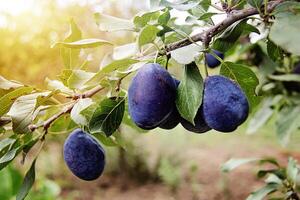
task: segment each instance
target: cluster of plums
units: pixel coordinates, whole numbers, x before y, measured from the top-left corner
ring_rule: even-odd
[[[180,82],[174,78],[162,67],[158,64],[149,63],[143,66],[138,72],[132,81],[128,91],[128,98],[129,114],[136,125],[143,129],[149,130],[158,127],[165,129],[172,129],[181,123],[184,128],[190,131],[198,133],[202,133],[212,129],[222,132],[232,132],[241,124],[246,120],[249,110],[249,105],[245,94],[237,84],[231,80],[223,76],[217,75],[207,77],[204,82],[203,102],[198,111],[194,120],[194,125],[183,118],[179,113],[175,104],[177,88]]]
[[[192,132],[201,133],[214,129],[223,132],[230,132],[236,129],[242,123],[247,119],[249,107],[248,102],[243,92],[237,84],[225,77],[221,76],[210,76],[205,79],[204,86],[203,103],[199,109],[194,121],[195,125],[182,118],[177,109],[175,104],[177,88],[181,82],[174,78],[165,69],[158,64],[149,63],[143,66],[138,72],[132,81],[128,91],[128,99],[129,113],[132,119],[140,128],[148,130],[158,127],[165,129],[172,129],[181,123],[184,128]],[[97,179],[103,172],[105,165],[105,152],[101,145],[92,136],[81,129],[75,129],[68,137],[65,142],[63,152],[65,162],[74,175],[81,179],[88,181]],[[209,67],[215,67],[221,63],[209,54],[206,57]],[[215,52],[222,59],[223,55],[215,51]]]

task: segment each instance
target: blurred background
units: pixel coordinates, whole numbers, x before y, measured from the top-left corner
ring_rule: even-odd
[[[245,126],[240,127],[235,133],[223,134],[211,131],[207,134],[198,135],[185,131],[179,124],[174,130],[168,131],[157,129],[153,130],[148,133],[140,133],[122,126],[122,133],[127,147],[126,151],[118,147],[107,148],[107,164],[105,174],[98,180],[91,182],[84,182],[73,176],[64,163],[62,156],[62,145],[67,135],[51,135],[37,163],[37,181],[27,199],[32,200],[78,200],[96,200],[100,199],[119,200],[135,200],[142,199],[146,200],[201,199],[236,200],[244,199],[250,192],[262,184],[255,176],[255,168],[247,166],[242,167],[228,175],[221,172],[220,165],[232,157],[244,158],[255,157],[275,157],[284,164],[290,155],[300,159],[298,148],[299,137],[293,137],[288,148],[281,148],[272,127],[265,126],[263,130],[253,135],[245,135]],[[148,9],[148,0],[42,0],[0,0],[0,75],[10,79],[18,81],[41,88],[45,88],[45,78],[56,79],[63,66],[59,49],[50,47],[54,42],[63,39],[68,29],[68,23],[70,19],[74,19],[83,32],[84,37],[108,39],[118,44],[123,44],[132,40],[132,36],[122,32],[112,34],[99,31],[93,19],[93,12],[100,12],[128,19],[140,11]],[[0,200],[9,200],[21,184],[22,178],[30,163],[21,164],[21,157],[15,162],[0,172]],[[90,52],[91,62],[91,70],[96,70],[107,49],[99,48]],[[176,69],[172,69],[174,74],[179,73]]]

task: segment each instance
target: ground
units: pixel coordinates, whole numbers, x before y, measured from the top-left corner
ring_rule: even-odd
[[[157,134],[153,132],[143,135],[138,139],[140,146],[146,149],[155,144],[156,148],[151,148],[148,160],[151,160],[151,155],[166,149],[170,150],[169,155],[175,155],[174,152],[180,152],[178,156],[182,162],[180,166],[181,174],[181,182],[177,190],[173,190],[167,185],[158,181],[148,181],[145,183],[138,182],[126,175],[114,175],[107,173],[97,180],[92,182],[85,182],[78,179],[72,175],[66,168],[64,164],[55,166],[64,169],[61,173],[55,174],[49,177],[54,181],[58,182],[62,189],[61,195],[62,199],[93,200],[107,199],[112,200],[196,200],[241,200],[246,198],[254,189],[257,189],[264,183],[256,178],[255,173],[258,168],[253,164],[248,164],[240,167],[229,174],[223,174],[219,167],[230,158],[234,158],[273,157],[278,159],[280,163],[285,164],[289,156],[293,156],[297,159],[300,155],[296,150],[297,137],[292,143],[289,148],[284,148],[280,146],[274,134],[268,133],[261,133],[261,135],[247,135],[243,133],[243,130],[238,133],[228,134],[213,133],[200,135],[184,132],[182,128],[177,128],[175,133],[169,133],[166,131],[161,131]],[[61,151],[61,144],[57,143],[48,147],[47,151]],[[197,173],[190,175],[189,172],[190,162],[197,166]],[[167,141],[173,145],[166,144]],[[42,163],[40,168],[44,168]],[[60,157],[60,162],[63,162]]]

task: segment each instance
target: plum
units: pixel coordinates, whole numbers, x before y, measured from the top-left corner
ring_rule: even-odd
[[[148,130],[158,127],[171,113],[175,105],[176,95],[176,85],[172,77],[167,70],[158,64],[150,63],[141,67],[136,75],[133,79],[129,87],[128,92],[128,107],[131,118],[140,128]]]
[[[206,52],[205,59],[206,57],[206,62],[209,68],[215,68],[221,64],[221,62],[216,58],[215,57],[213,54],[207,53]],[[212,50],[216,55],[222,59],[224,59],[224,54],[221,52],[216,50]]]
[[[181,117],[179,113],[175,104],[174,103],[174,107],[171,113],[159,126],[159,128],[166,129],[168,129],[169,130],[174,128],[180,123]],[[178,85],[179,87],[180,81],[175,78],[173,78],[174,81],[177,89]]]
[[[195,124],[196,125],[194,125],[188,121],[182,118],[181,119],[181,123],[184,128],[189,131],[197,133],[203,133],[208,131],[212,129],[206,124],[206,123],[203,116],[203,111],[202,106],[201,106],[198,111],[196,115],[194,120]]]
[[[217,75],[213,75],[215,76],[210,76],[205,79],[204,86],[203,109],[203,115],[206,122],[209,127],[218,131],[223,132],[232,132],[241,124],[247,119],[249,111],[249,104],[247,98],[244,93],[241,89],[236,83],[229,79],[223,76]]]
[[[300,94],[300,82],[292,81],[284,81],[283,84],[286,89],[291,92],[296,91],[294,92],[299,92]],[[293,74],[297,74],[300,75],[300,63],[298,63],[295,67],[292,72]]]
[[[88,181],[94,180],[98,178],[102,173],[104,169],[105,163],[105,151],[97,141],[91,136],[80,129],[76,129],[69,135],[65,142],[63,151],[64,159],[68,167],[72,172],[75,175],[79,178]]]

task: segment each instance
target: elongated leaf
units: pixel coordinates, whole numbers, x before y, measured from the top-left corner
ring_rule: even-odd
[[[269,194],[277,190],[278,186],[278,184],[274,183],[270,183],[260,189],[252,193],[251,194],[246,200],[262,200]]]
[[[267,51],[270,58],[275,62],[281,59],[283,59],[283,51],[280,47],[275,44],[270,40],[268,40],[267,45]]]
[[[296,55],[300,55],[300,42],[299,38],[300,26],[300,11],[299,13],[300,3],[298,2],[288,1],[283,3],[276,7],[274,12],[276,17],[274,22],[270,30],[270,32],[269,36],[272,41],[284,49]]]
[[[72,95],[74,92],[63,84],[63,83],[57,80],[51,80],[47,78],[46,77],[46,81],[47,83],[49,88],[51,89],[58,90],[66,94]]]
[[[250,68],[246,66],[241,64],[237,64],[230,62],[224,62],[221,66],[220,74],[221,72],[221,74],[230,78],[236,82],[238,83],[245,93],[247,97],[250,104],[250,108],[254,108],[257,104],[259,100],[255,92],[255,90],[258,84],[258,79],[255,74]]]
[[[38,105],[38,98],[41,97],[46,97],[52,93],[50,92],[45,92],[43,93],[36,93],[23,96],[19,97],[13,104],[9,112],[8,111],[8,115],[12,117],[13,127],[13,131],[18,134],[22,134],[30,132],[28,126],[34,119],[34,112]]]
[[[0,116],[1,116],[8,112],[15,99],[25,94],[30,94],[28,93],[32,92],[33,88],[29,87],[20,87],[22,88],[17,88],[17,89],[5,95],[0,98]]]
[[[35,181],[35,167],[36,159],[35,159],[32,164],[29,170],[26,174],[23,182],[19,191],[17,195],[16,200],[21,200],[25,199],[25,198],[29,192],[33,185]]]
[[[290,135],[298,129],[299,126],[300,128],[300,114],[299,116],[300,110],[300,106],[288,106],[290,107],[286,107],[280,111],[276,124],[277,127],[276,132],[280,142],[284,146],[288,144],[290,137]]]
[[[115,47],[113,53],[113,59],[116,60],[124,59],[130,57],[134,55],[138,52],[138,48],[137,43],[130,43],[128,44],[127,44],[120,46]]]
[[[150,25],[147,26],[141,30],[141,31],[138,38],[138,43],[139,47],[141,47],[146,44],[153,42],[157,36],[157,34],[159,31],[159,30],[156,26]]]
[[[195,7],[199,4],[199,1],[188,1],[182,2],[178,1],[173,3],[167,0],[161,0],[159,5],[162,6],[169,7],[173,8],[177,10],[184,11],[191,9]]]
[[[134,21],[135,26],[140,29],[140,28],[144,28],[147,24],[149,25],[158,23],[158,20],[160,16],[160,11],[150,11],[152,12],[147,12],[140,15],[135,16],[133,21]],[[161,19],[162,21],[165,19]]]
[[[0,152],[5,148],[12,145],[16,142],[16,139],[10,138],[6,138],[0,141]]]
[[[6,163],[6,162],[10,161],[15,158],[16,154],[18,150],[19,149],[13,149],[11,150],[10,150],[5,154],[1,157],[0,162],[0,164]]]
[[[273,114],[274,110],[270,107],[273,105],[273,99],[271,98],[268,98],[264,99],[260,106],[258,108],[257,112],[251,118],[247,127],[247,133],[252,134],[256,132],[259,128],[266,124]]]
[[[107,65],[102,68],[101,69],[99,73],[107,73],[112,72],[116,70],[124,70],[128,68],[130,66],[134,64],[139,62],[139,60],[131,59],[124,59],[120,60],[116,60]]]
[[[87,120],[82,114],[81,116],[81,111],[88,107],[93,103],[92,99],[88,98],[84,98],[86,99],[80,99],[74,106],[70,114],[71,116],[71,118],[76,124],[81,125],[87,125],[88,121]]]
[[[57,46],[62,46],[68,48],[82,49],[83,48],[93,48],[98,47],[104,45],[111,45],[113,44],[105,40],[97,39],[91,38],[93,39],[84,39],[76,41],[70,42],[59,42],[54,45]]]
[[[176,103],[177,108],[182,117],[184,118],[193,124],[194,124],[194,119],[202,103],[203,89],[203,80],[198,68],[196,64],[193,61],[193,63],[185,66],[184,76],[182,80],[179,85],[177,92]]]
[[[250,158],[246,159],[231,159],[229,160],[221,166],[221,170],[224,172],[229,172],[238,167],[241,165],[246,164],[250,162],[258,161],[260,159],[254,158]]]
[[[177,62],[181,64],[188,64],[194,61],[196,56],[198,55],[201,50],[203,50],[203,47],[200,45],[192,44],[175,50],[171,52],[171,57]]]
[[[68,69],[73,68],[76,63],[79,55],[79,51],[78,49],[62,48],[60,50],[61,56],[63,60],[64,64],[64,66]],[[71,19],[70,22],[69,34],[68,35],[64,40],[64,42],[68,42],[66,43],[77,41],[81,39],[82,38],[82,34],[79,28],[73,19]]]
[[[91,80],[95,75],[95,73],[85,71],[81,70],[72,70],[71,73],[67,79],[67,84],[69,88],[76,89],[84,89],[89,86],[87,85],[86,85],[90,79]]]
[[[213,49],[220,50],[218,51],[225,52],[229,50],[229,49],[233,47],[238,40],[241,35],[243,34],[247,34],[251,32],[260,33],[258,29],[257,29],[253,26],[249,24],[247,24],[247,20],[244,20],[240,22],[235,24],[230,27],[218,38],[217,38],[213,44]]]
[[[100,13],[95,13],[94,16],[94,18],[98,26],[101,31],[119,31],[121,30],[134,31],[134,25],[132,21],[115,17],[107,15]]]
[[[296,184],[297,180],[297,176],[299,173],[299,168],[297,166],[297,161],[294,159],[290,157],[288,162],[287,171],[287,176],[290,181],[292,181],[292,183]]]
[[[0,89],[2,89],[6,90],[18,88],[24,86],[21,84],[16,82],[10,81],[1,76],[0,77]]]
[[[285,74],[283,75],[269,75],[268,77],[273,80],[282,81],[295,81],[300,82],[300,75],[296,74]]]
[[[124,97],[121,97],[117,98],[108,98],[101,101],[98,107],[93,114],[91,119],[89,123],[89,129],[91,133],[97,133],[102,132],[106,134],[106,136],[109,136],[113,134],[121,124],[124,113],[125,107],[125,99]]]

